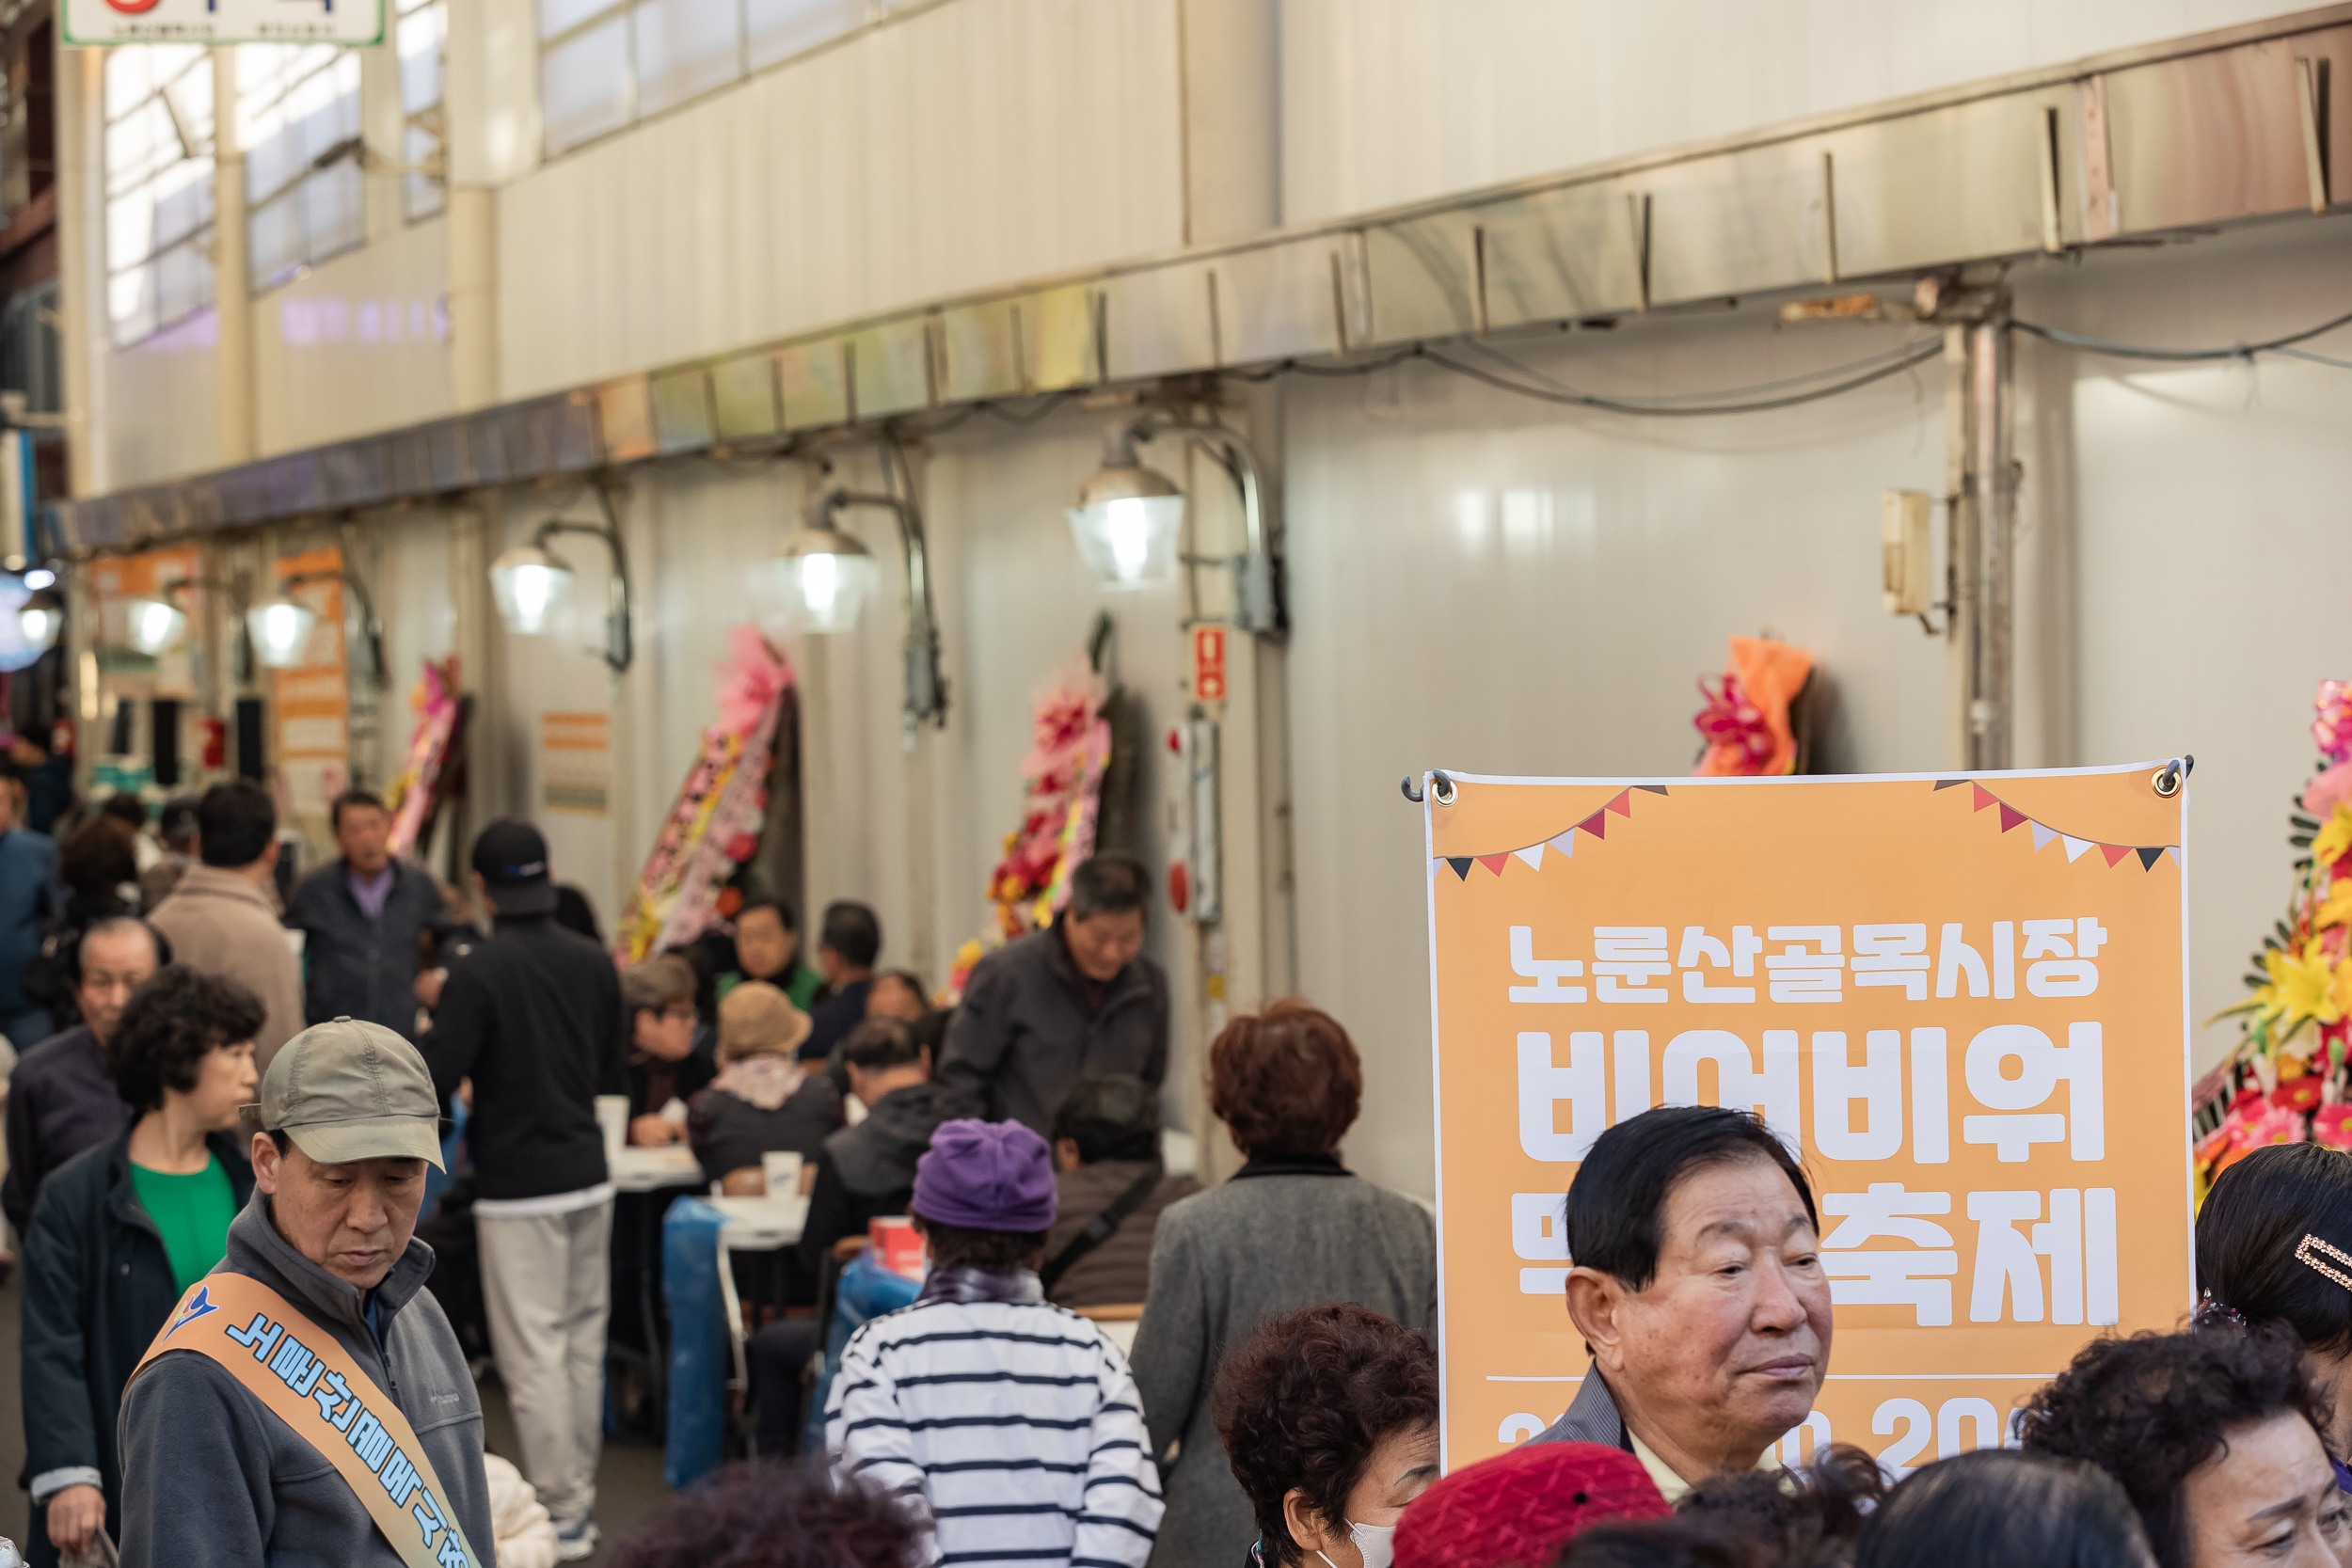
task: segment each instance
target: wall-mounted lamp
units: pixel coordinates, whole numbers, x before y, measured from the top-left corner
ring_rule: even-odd
[[[0,612],[8,616],[5,632],[0,634],[0,672],[21,671],[36,663],[56,642],[63,626],[63,605],[57,594],[29,583],[30,573],[24,576],[0,575]]]
[[[281,579],[273,596],[245,610],[244,623],[256,662],[272,669],[299,667],[319,616],[314,610],[292,596],[293,589],[313,581],[338,581],[357,596],[362,614],[362,642],[372,682],[380,689],[389,686],[382,650],[382,635],[369,591],[361,578],[347,570],[326,569],[292,573]]]
[[[1167,580],[1177,566],[1222,565],[1232,573],[1234,608],[1229,623],[1243,630],[1270,633],[1284,630],[1285,618],[1268,544],[1259,465],[1250,447],[1240,436],[1220,426],[1185,423],[1165,409],[1147,409],[1105,433],[1104,465],[1085,483],[1068,517],[1077,546],[1104,590],[1127,590]],[[1242,554],[1203,558],[1185,549],[1186,499],[1170,480],[1139,463],[1134,447],[1165,432],[1202,449],[1235,481],[1243,504],[1248,538]],[[1188,625],[1199,618],[1188,591],[1185,618]]]
[[[125,605],[126,617],[125,639],[133,650],[144,656],[157,657],[180,641],[187,625],[187,614],[165,598],[141,598],[129,599]],[[174,583],[165,588],[166,594],[180,584]]]
[[[786,626],[804,633],[829,634],[852,628],[879,574],[873,556],[862,543],[836,527],[834,518],[844,510],[871,507],[890,511],[898,521],[907,568],[904,718],[910,733],[923,721],[945,727],[948,690],[941,666],[939,640],[928,579],[927,549],[919,508],[911,498],[833,489],[811,501],[803,528],[784,541],[772,564],[773,584]],[[894,447],[890,456],[904,462]]]
[[[537,636],[550,630],[570,594],[575,575],[567,562],[548,547],[549,540],[561,533],[583,534],[602,540],[612,556],[604,658],[614,673],[626,672],[634,660],[626,551],[611,494],[604,482],[595,487],[606,517],[602,526],[558,517],[540,524],[530,545],[514,547],[501,554],[488,568],[495,601],[506,628],[516,635]]]
[[[1105,435],[1103,466],[1081,486],[1076,504],[1067,515],[1075,544],[1103,589],[1116,591],[1137,589],[1168,580],[1175,571],[1185,506],[1183,494],[1170,479],[1139,464],[1134,446],[1140,433],[1136,422],[1114,426]]]
[[[813,634],[831,634],[850,630],[855,626],[879,573],[871,553],[861,541],[831,525],[827,505],[834,498],[828,496],[812,507],[809,520],[782,545],[770,566],[784,629]]]

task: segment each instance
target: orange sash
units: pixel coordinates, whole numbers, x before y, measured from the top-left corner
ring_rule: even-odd
[[[333,1465],[408,1568],[480,1568],[441,1484],[405,1415],[349,1357],[339,1343],[268,1287],[245,1275],[218,1272],[192,1286],[132,1373],[134,1379],[166,1351],[192,1351],[209,1356]]]

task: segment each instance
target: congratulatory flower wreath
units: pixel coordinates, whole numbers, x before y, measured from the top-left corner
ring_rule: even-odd
[[[2319,771],[2302,792],[2291,819],[2290,844],[2305,853],[2296,862],[2296,880],[2287,911],[2250,958],[2248,1000],[2216,1016],[2242,1019],[2241,1038],[2229,1058],[2199,1085],[2193,1096],[2201,1135],[2195,1150],[2200,1196],[2215,1176],[2257,1147],[2308,1141],[2352,1151],[2352,1104],[2346,1103],[2347,1056],[2352,1054],[2352,684],[2328,679],[2320,683],[2312,732],[2320,753]]]

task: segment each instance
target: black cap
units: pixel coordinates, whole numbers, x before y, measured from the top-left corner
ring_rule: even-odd
[[[513,819],[499,819],[487,825],[477,837],[471,859],[472,868],[482,877],[496,912],[511,915],[547,914],[556,909],[557,895],[549,875],[548,856],[544,837],[530,823]]]

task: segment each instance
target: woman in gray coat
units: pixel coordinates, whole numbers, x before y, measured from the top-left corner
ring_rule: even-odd
[[[1211,1108],[1227,1125],[1248,1162],[1228,1182],[1170,1206],[1160,1218],[1152,1259],[1150,1291],[1131,1358],[1155,1457],[1162,1462],[1167,1509],[1151,1568],[1238,1568],[1257,1536],[1252,1511],[1232,1475],[1213,1418],[1212,1396],[1219,1358],[1271,1314],[1333,1302],[1359,1304],[1434,1338],[1437,1284],[1434,1222],[1422,1207],[1346,1172],[1335,1152],[1361,1107],[1362,1069],[1357,1051],[1338,1021],[1303,1002],[1289,1001],[1232,1022],[1211,1047]]]

